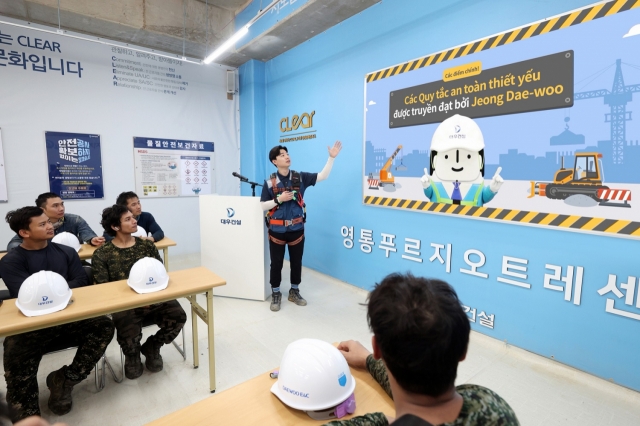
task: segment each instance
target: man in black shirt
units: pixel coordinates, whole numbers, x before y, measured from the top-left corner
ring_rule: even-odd
[[[39,415],[37,372],[42,356],[54,348],[79,346],[71,364],[49,374],[46,381],[51,393],[48,404],[53,413],[60,415],[68,413],[72,407],[71,393],[74,385],[86,378],[104,353],[114,334],[113,322],[106,316],[94,318],[12,336],[5,337],[3,359],[7,389],[7,400],[14,412],[13,422],[34,415]],[[12,298],[17,298],[22,284],[29,276],[42,270],[56,272],[66,280],[70,288],[82,287],[90,284],[76,252],[72,248],[48,241],[54,236],[54,229],[48,216],[39,207],[24,207],[6,214],[6,219],[12,230],[22,238],[22,243],[0,260],[0,274],[8,288]]]

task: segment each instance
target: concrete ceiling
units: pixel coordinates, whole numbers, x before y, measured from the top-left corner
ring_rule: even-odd
[[[191,58],[202,59],[233,34],[235,15],[249,4],[250,0],[60,0],[60,27],[65,30],[118,41]],[[267,61],[382,0],[310,0],[304,5],[261,35],[252,40],[237,51],[229,51],[215,62],[236,67],[251,59]],[[48,26],[58,27],[58,0],[0,0],[0,15]]]

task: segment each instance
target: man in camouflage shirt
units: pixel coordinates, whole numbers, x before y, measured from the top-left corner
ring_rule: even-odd
[[[369,297],[368,310],[368,321],[374,335],[372,339],[373,355],[358,342],[352,341],[342,342],[338,347],[351,367],[366,368],[394,401],[397,420],[389,419],[382,413],[372,413],[346,420],[329,422],[329,426],[384,426],[393,420],[393,425],[418,426],[440,425],[453,426],[519,426],[516,415],[507,402],[494,392],[481,386],[469,384],[454,386],[458,362],[465,359],[469,338],[470,328],[468,320],[452,287],[440,280],[420,278],[411,275],[391,274],[375,287]]]
[[[159,351],[162,345],[171,343],[177,336],[186,321],[186,314],[176,299],[171,301],[147,306],[113,314],[113,320],[117,333],[117,340],[121,347],[125,356],[125,376],[130,379],[135,379],[141,376],[143,371],[140,354],[145,355],[145,365],[150,372],[157,372],[163,370],[163,362]],[[96,250],[92,258],[92,266],[95,282],[100,283],[127,279],[132,266],[139,260],[146,257],[151,257],[161,261],[158,251],[153,242],[131,236],[137,229],[137,223],[133,215],[125,206],[115,205],[103,211],[101,224],[106,232],[115,238]],[[152,323],[161,328],[155,335],[151,336],[141,346],[142,326]]]

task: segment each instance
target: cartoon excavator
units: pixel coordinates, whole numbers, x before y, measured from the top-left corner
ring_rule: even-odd
[[[531,187],[528,199],[538,195],[553,199],[563,200],[577,194],[585,195],[605,206],[632,207],[626,202],[631,200],[631,193],[627,190],[613,190],[603,184],[604,177],[601,159],[603,154],[594,152],[575,152],[575,164],[572,169],[564,167],[564,157],[562,157],[561,169],[556,172],[552,183],[544,183],[531,181]],[[613,203],[612,201],[623,201],[623,203]]]

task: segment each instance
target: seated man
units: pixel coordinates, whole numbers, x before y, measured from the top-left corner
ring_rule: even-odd
[[[162,240],[164,237],[164,233],[151,214],[147,212],[142,212],[141,203],[137,195],[133,192],[130,191],[121,193],[116,200],[116,204],[123,206],[132,212],[138,226],[142,227],[146,232],[151,234],[151,236],[144,236],[140,238],[149,240],[155,242]],[[113,237],[105,232],[104,235],[106,241],[110,241]]]
[[[11,336],[5,338],[3,359],[7,389],[7,400],[14,412],[13,422],[29,416],[40,415],[37,375],[40,360],[50,347],[58,347],[62,341],[68,347],[79,346],[71,364],[49,374],[46,381],[51,393],[47,404],[53,413],[60,415],[68,413],[72,407],[71,393],[74,385],[86,378],[104,353],[114,334],[113,322],[106,315],[94,318]],[[42,209],[29,206],[7,213],[6,219],[12,230],[22,238],[22,243],[0,260],[0,273],[13,299],[17,298],[22,284],[30,275],[43,270],[56,272],[66,280],[70,289],[90,285],[77,253],[70,247],[49,242],[55,232],[49,219]]]
[[[125,376],[130,379],[135,379],[141,376],[143,372],[140,354],[144,354],[146,368],[153,373],[163,370],[163,361],[159,351],[162,345],[171,343],[179,333],[187,319],[185,312],[176,300],[170,301],[112,314],[117,333],[117,340],[121,347],[125,356]],[[100,283],[127,279],[133,265],[139,260],[145,257],[151,257],[161,261],[158,251],[153,242],[131,236],[137,229],[137,223],[133,215],[126,207],[117,204],[103,210],[101,223],[105,231],[114,238],[103,246],[96,250],[92,258],[92,266],[95,282]],[[159,326],[159,331],[154,335],[149,337],[143,345],[140,344],[142,337],[142,323],[148,319]]]
[[[65,214],[65,210],[64,201],[55,193],[48,192],[39,195],[35,202],[37,207],[41,208],[46,214],[53,225],[54,233],[51,237],[63,232],[68,232],[77,236],[80,242],[96,246],[104,245],[105,239],[96,235],[83,218],[77,215],[69,214]],[[17,233],[10,241],[7,247],[9,251],[20,245],[23,239]]]
[[[398,274],[391,274],[375,287],[369,296],[368,311],[368,321],[373,334],[372,340],[373,354],[369,353],[359,342],[351,341],[343,342],[338,346],[350,366],[356,368],[366,368],[394,401],[396,412],[396,419],[392,425],[469,425],[497,426],[502,425],[520,425],[510,405],[493,391],[478,385],[466,384],[454,386],[458,363],[465,359],[469,340],[470,326],[454,289],[443,281]],[[386,425],[390,422],[383,413],[373,413],[347,420],[330,422],[331,426]]]

